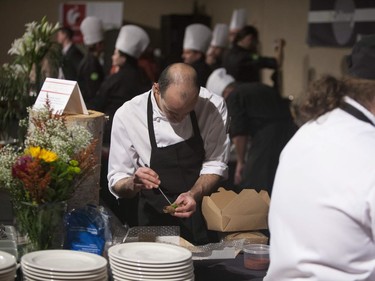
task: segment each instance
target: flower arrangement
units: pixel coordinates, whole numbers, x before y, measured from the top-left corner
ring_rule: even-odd
[[[59,26],[58,24],[52,24],[48,22],[46,16],[39,22],[34,21],[26,24],[26,30],[22,37],[14,40],[8,53],[14,57],[13,63],[5,64],[0,67],[0,131],[5,132],[15,125],[11,121],[16,120],[16,126],[18,121],[26,117],[26,108],[32,105],[35,101],[36,97],[40,90],[42,82],[45,76],[43,66],[46,60],[51,69],[58,69],[58,65],[61,55],[58,44],[53,40],[53,36],[57,30]]]
[[[0,185],[8,191],[14,206],[17,222],[21,230],[29,236],[30,240],[36,244],[38,249],[49,248],[52,241],[52,233],[57,223],[62,221],[61,217],[64,210],[57,209],[59,219],[53,219],[50,211],[54,210],[53,204],[59,205],[71,198],[74,192],[88,175],[93,172],[96,165],[96,160],[94,156],[94,152],[97,142],[86,128],[77,125],[68,127],[64,115],[52,115],[52,110],[47,100],[47,105],[43,109],[34,110],[28,109],[29,115],[29,122],[22,121],[23,126],[28,125],[28,131],[23,146],[17,149],[9,145],[4,147],[0,151]]]

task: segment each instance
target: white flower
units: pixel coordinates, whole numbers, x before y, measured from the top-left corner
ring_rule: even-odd
[[[28,23],[25,24],[26,30],[26,31],[32,33],[35,29],[36,31],[37,27],[38,23],[35,21]]]
[[[43,41],[39,40],[34,42],[35,44],[35,53],[39,53],[39,52],[42,48],[46,46],[46,43]]]
[[[23,53],[21,49],[22,47],[23,49],[23,39],[21,38],[17,38],[19,39],[15,39],[11,46],[11,47],[8,52],[8,54],[13,55],[22,55]]]

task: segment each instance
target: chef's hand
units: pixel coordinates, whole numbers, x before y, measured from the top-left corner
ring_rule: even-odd
[[[196,210],[196,202],[194,198],[191,193],[191,192],[188,191],[179,195],[175,202],[173,202],[180,206],[176,208],[174,213],[173,215],[180,218],[187,218],[191,216]]]
[[[237,185],[241,183],[242,179],[242,172],[244,167],[244,163],[237,162],[235,171],[234,180],[234,184]]]
[[[150,168],[148,167],[140,167],[135,172],[133,180],[134,188],[138,189],[149,189],[158,188],[160,184],[160,182],[158,174]]]

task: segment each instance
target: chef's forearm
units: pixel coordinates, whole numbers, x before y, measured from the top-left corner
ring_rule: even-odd
[[[191,195],[193,196],[196,201],[201,201],[203,197],[203,196],[211,194],[217,186],[219,182],[222,178],[221,176],[214,174],[202,174],[198,179],[190,191]]]
[[[239,135],[234,137],[233,136],[232,140],[235,146],[236,157],[237,163],[239,163],[243,164],[245,160],[245,155],[247,146],[248,138],[247,136]]]
[[[118,196],[121,198],[131,198],[135,196],[139,191],[139,189],[136,189],[134,185],[134,177],[127,177],[129,178],[124,178],[118,181],[112,188],[113,192]]]

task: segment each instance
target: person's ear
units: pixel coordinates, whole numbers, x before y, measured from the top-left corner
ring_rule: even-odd
[[[153,82],[153,91],[159,94],[160,93],[159,84],[155,82],[154,84]]]

